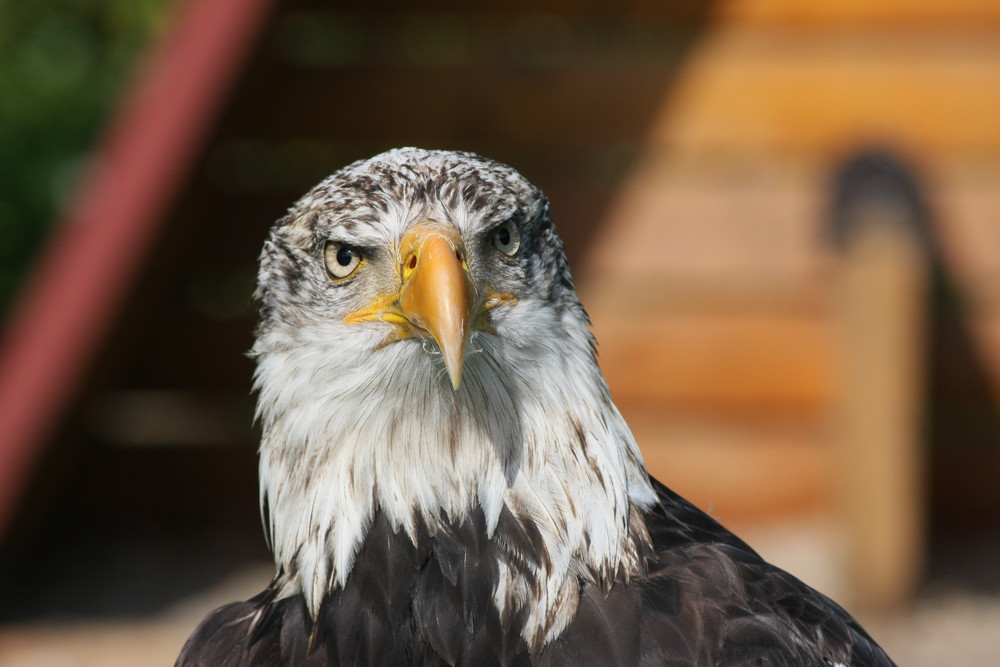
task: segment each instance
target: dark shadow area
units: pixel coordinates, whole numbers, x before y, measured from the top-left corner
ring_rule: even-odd
[[[1000,456],[1000,408],[994,378],[990,378],[987,366],[970,324],[971,310],[963,301],[960,290],[942,262],[936,262],[932,276],[928,356],[928,403],[926,425],[929,447],[928,474],[930,537],[930,577],[981,594],[1000,592]]]
[[[227,107],[167,215],[165,230],[144,267],[34,479],[0,556],[0,618],[22,620],[38,616],[121,615],[153,613],[216,581],[240,565],[268,560],[257,507],[256,434],[252,426],[252,363],[243,354],[251,346],[255,315],[251,299],[258,252],[269,225],[315,182],[348,162],[400,145],[473,150],[513,165],[547,193],[572,262],[579,260],[618,187],[642,151],[647,130],[662,109],[687,54],[705,29],[712,2],[598,4],[551,2],[478,5],[473,11],[467,3],[380,3],[378,10],[361,10],[357,4],[296,1],[280,3],[235,86]]]
[[[56,617],[131,616],[151,613],[222,578],[238,567],[256,563],[267,557],[256,513],[256,461],[227,447],[188,449],[181,448],[137,450],[115,448],[89,443],[74,457],[61,452],[62,461],[47,461],[49,479],[58,478],[59,487],[46,489],[46,500],[34,503],[35,515],[47,518],[43,526],[21,527],[17,556],[6,564],[0,619],[6,621]]]

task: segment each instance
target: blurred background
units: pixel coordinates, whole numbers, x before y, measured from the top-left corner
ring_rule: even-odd
[[[259,525],[250,360],[255,260],[268,226],[309,186],[348,162],[400,145],[472,150],[513,165],[548,194],[599,342],[601,364],[654,474],[745,537],[767,557],[844,603],[902,665],[996,665],[1000,650],[1000,238],[1000,5],[992,0],[633,0],[612,5],[584,0],[385,2],[373,6],[305,0],[0,0],[0,411],[0,666],[170,665],[189,633],[210,608],[260,591],[273,572]]]

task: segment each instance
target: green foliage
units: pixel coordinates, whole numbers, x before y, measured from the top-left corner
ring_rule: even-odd
[[[152,38],[165,28],[173,0],[0,0],[0,313],[5,312],[48,229],[73,190],[82,166],[119,94],[124,90],[136,61]]]

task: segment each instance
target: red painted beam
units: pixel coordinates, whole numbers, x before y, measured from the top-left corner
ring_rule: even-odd
[[[33,466],[71,396],[92,355],[109,328],[127,290],[157,236],[167,210],[222,107],[269,14],[272,0],[189,0],[180,8],[175,23],[156,48],[108,129],[75,200],[40,257],[13,314],[0,350],[0,536],[8,523]]]

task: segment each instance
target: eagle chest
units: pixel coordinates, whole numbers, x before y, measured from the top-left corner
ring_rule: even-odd
[[[339,664],[459,664],[478,665],[528,663],[528,648],[521,637],[525,607],[500,612],[495,597],[503,566],[531,587],[545,557],[539,539],[508,511],[504,511],[492,535],[488,535],[484,514],[478,509],[458,522],[446,522],[432,533],[421,522],[415,539],[393,528],[382,513],[376,515],[343,587],[329,591],[310,633],[313,650],[337,654]]]

